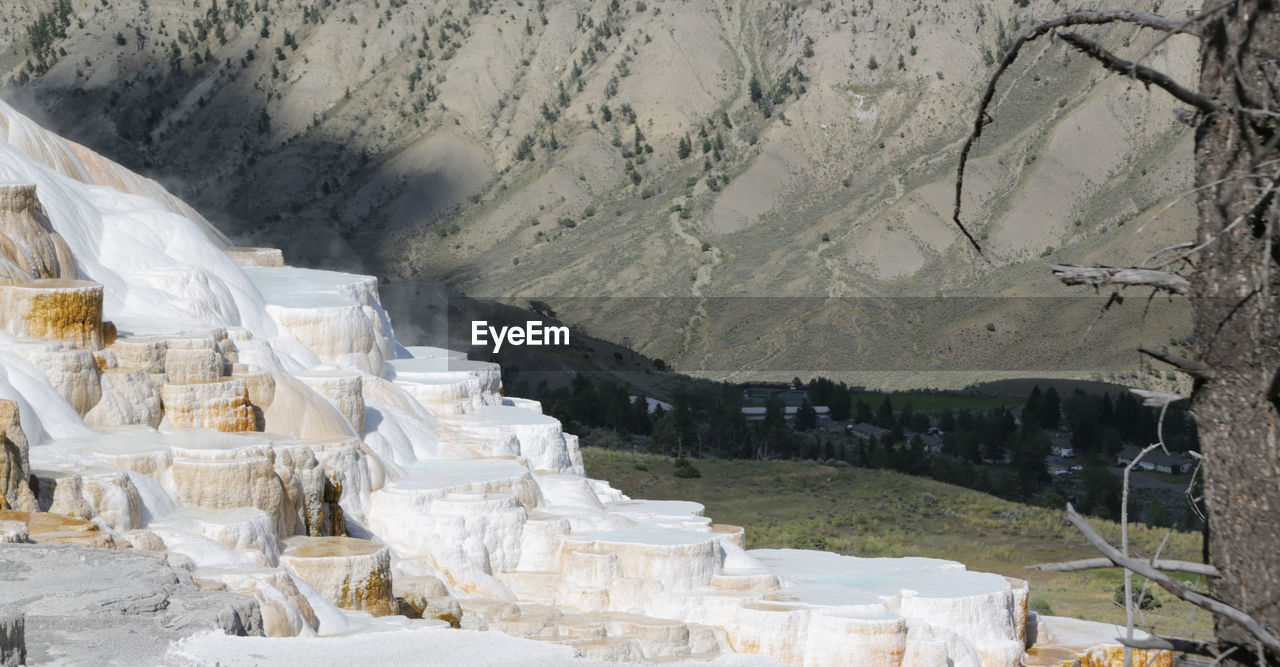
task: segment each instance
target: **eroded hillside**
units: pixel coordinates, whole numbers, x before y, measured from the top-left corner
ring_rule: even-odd
[[[581,296],[794,296],[826,297],[1069,294],[1046,274],[1048,261],[1130,263],[1189,234],[1190,208],[1177,207],[1135,232],[1189,183],[1190,129],[1176,122],[1171,100],[1099,70],[1057,41],[1033,44],[1009,75],[969,176],[966,216],[986,244],[990,264],[977,258],[949,222],[955,163],[984,80],[1017,34],[1066,8],[1059,2],[778,2],[397,0],[364,2],[18,0],[0,9],[4,94],[63,133],[153,175],[212,216],[242,244],[283,246],[292,261],[359,268],[396,280],[436,280],[475,297],[539,297],[595,335],[620,341],[685,368],[719,374],[785,372],[804,362],[839,368],[830,351],[896,360],[870,370],[915,370],[916,360],[961,350],[1007,348],[1029,360],[1072,347],[1056,342],[1025,346],[1027,332],[1065,332],[1074,346],[1097,309],[1091,304],[1046,313],[1013,298],[953,307],[915,318],[895,302],[857,309],[819,299],[796,303],[781,321],[774,302],[708,307],[697,298],[645,304],[566,299]],[[1184,332],[1178,315],[1142,318],[1104,319],[1097,330],[1109,351],[1082,372],[1136,367],[1133,338],[1156,345]],[[1192,81],[1195,53],[1176,37],[1147,56],[1146,62]],[[1114,28],[1101,33],[1126,58],[1143,55],[1153,40],[1136,29]],[[951,369],[967,380],[990,364],[977,359]],[[1069,353],[1037,370],[1071,366]],[[911,337],[911,350],[885,343]]]

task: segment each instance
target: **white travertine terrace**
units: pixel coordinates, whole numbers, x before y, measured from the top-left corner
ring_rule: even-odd
[[[358,372],[339,370],[314,370],[294,375],[295,377],[327,399],[337,408],[353,427],[356,433],[364,433],[365,408],[361,376]]]
[[[453,624],[565,644],[587,657],[608,660],[663,660],[754,652],[796,665],[1019,664],[1026,636],[1026,586],[999,576],[968,572],[959,563],[922,559],[863,559],[809,551],[745,550],[742,528],[715,525],[696,502],[631,500],[604,482],[587,478],[577,441],[533,401],[502,396],[500,368],[441,348],[399,346],[377,295],[377,278],[283,266],[277,250],[237,248],[160,187],[45,131],[0,102],[0,181],[21,184],[0,187],[0,236],[22,242],[0,243],[0,479],[6,504],[89,519],[111,537],[189,563],[197,580],[258,599],[267,633],[275,637],[344,634],[408,628],[397,614],[426,615],[419,628]],[[21,483],[32,471],[39,480],[38,498]],[[24,532],[5,524],[5,540]],[[39,198],[39,220],[26,193]]]
[[[254,266],[275,267],[284,266],[283,254],[280,249],[265,247],[229,247],[224,249],[225,253],[241,266]]]
[[[0,286],[0,323],[7,332],[17,337],[27,337],[67,341],[89,350],[101,349],[103,341],[103,285],[91,281],[56,278],[42,278],[23,283]]]

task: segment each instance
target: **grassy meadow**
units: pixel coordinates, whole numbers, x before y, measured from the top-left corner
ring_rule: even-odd
[[[748,548],[818,548],[863,557],[921,556],[957,560],[971,569],[1028,579],[1031,586],[1031,608],[1042,613],[1124,624],[1124,610],[1112,601],[1114,590],[1124,580],[1121,569],[1068,573],[1051,573],[1025,569],[1028,565],[1098,556],[1091,546],[1054,510],[1015,503],[964,488],[886,470],[843,468],[789,461],[694,460],[701,478],[677,478],[671,457],[584,446],[584,457],[589,476],[607,480],[632,498],[681,499],[701,502],[714,522],[745,526]],[[1207,639],[1213,627],[1209,615],[1152,586],[1161,607],[1145,613],[1145,621],[1162,634]],[[1160,556],[1174,559],[1199,560],[1200,534],[1172,533]],[[1147,557],[1157,549],[1166,532],[1135,525],[1131,529],[1131,551]],[[1101,535],[1118,546],[1120,529],[1118,523],[1092,520]]]

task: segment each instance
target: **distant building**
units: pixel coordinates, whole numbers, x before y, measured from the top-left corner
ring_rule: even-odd
[[[764,407],[744,407],[741,409],[746,421],[763,421],[766,415],[767,409]]]
[[[904,438],[909,443],[916,437],[920,438],[926,453],[931,454],[937,454],[941,452],[943,441],[941,437],[932,433],[938,429],[930,429],[929,433],[904,432]]]
[[[1067,437],[1059,435],[1050,437],[1051,451],[1053,455],[1064,458],[1075,458],[1074,448]]]
[[[829,419],[830,411],[829,406],[812,406],[819,420],[825,418]],[[799,406],[787,406],[785,409],[785,415],[787,419],[793,419],[796,415],[799,409]]]
[[[763,421],[767,412],[767,408],[763,407],[744,407],[741,409],[746,421]],[[830,411],[829,406],[812,406],[819,420],[829,419]],[[799,406],[784,406],[784,419],[790,421],[794,419],[799,409]]]
[[[1153,450],[1141,458],[1135,469],[1144,470],[1151,470],[1171,474],[1185,474],[1192,469],[1193,463],[1189,457],[1181,454],[1167,454],[1158,450]],[[1140,455],[1142,450],[1136,447],[1126,447],[1117,454],[1117,463],[1127,465]]]

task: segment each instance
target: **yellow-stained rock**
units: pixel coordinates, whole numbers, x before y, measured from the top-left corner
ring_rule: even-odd
[[[66,279],[39,279],[20,285],[0,285],[0,324],[13,335],[67,341],[79,347],[94,350],[102,348],[103,332],[102,318],[103,290],[101,283]]]
[[[1023,642],[1025,647],[1029,642],[1027,632],[1028,609],[1030,593],[1029,584],[1026,580],[1012,577],[1005,577],[1012,589],[1014,596],[1014,621],[1018,639]]]
[[[1076,661],[1066,661],[1063,665],[1076,664],[1080,667],[1123,667],[1125,663],[1123,647],[1117,644],[1106,644],[1092,647],[1079,655]],[[1132,649],[1132,664],[1147,667],[1173,667],[1173,654],[1168,651],[1140,649]]]
[[[0,521],[17,521],[27,524],[29,541],[39,544],[68,544],[100,548],[118,548],[111,534],[100,531],[96,525],[88,521],[46,512],[33,512],[0,510]]]
[[[253,431],[257,425],[244,380],[236,378],[221,378],[213,381],[187,384],[165,384],[160,393],[166,419],[172,428],[208,428],[225,432],[238,432]]]
[[[296,537],[287,540],[287,548],[279,560],[292,572],[313,586],[329,601],[342,608],[369,612],[375,616],[396,615],[398,607],[393,595],[389,548],[368,541],[342,537]]]

